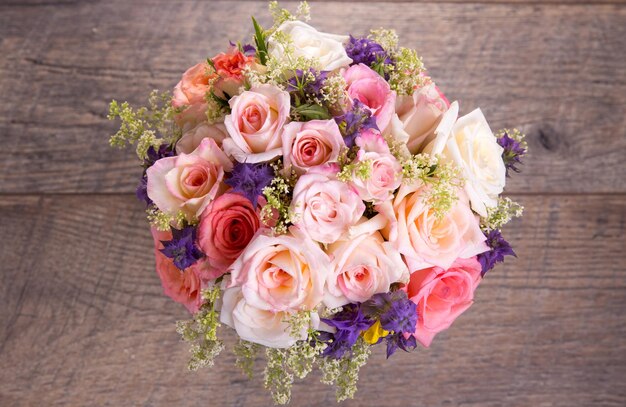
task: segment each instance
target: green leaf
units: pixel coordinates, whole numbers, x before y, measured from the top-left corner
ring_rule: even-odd
[[[303,104],[292,109],[292,112],[298,115],[302,118],[310,120],[328,120],[332,117],[327,108],[316,104]]]
[[[266,64],[268,56],[267,46],[264,32],[260,25],[259,25],[254,17],[252,17],[252,21],[254,26],[255,32],[254,38],[257,50],[257,55],[261,64],[264,65]]]

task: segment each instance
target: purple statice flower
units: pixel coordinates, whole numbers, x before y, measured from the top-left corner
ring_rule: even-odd
[[[299,92],[305,95],[321,98],[321,90],[327,78],[328,71],[318,71],[311,67],[308,72],[298,69],[293,77],[288,80],[287,87],[287,91],[291,93],[297,93]],[[311,75],[315,79],[310,80]]]
[[[397,290],[389,293],[382,293],[376,294],[370,299],[361,305],[362,311],[366,316],[379,320],[383,329],[387,331],[414,333],[417,321],[417,305],[409,299],[404,291]]]
[[[270,184],[274,176],[274,170],[266,164],[236,163],[233,169],[225,183],[233,188],[233,191],[240,193],[250,200],[252,204],[256,207],[258,201],[258,197],[263,194],[263,189]]]
[[[147,190],[147,179],[146,170],[154,164],[158,160],[165,157],[170,157],[174,155],[174,152],[169,144],[161,144],[157,150],[154,146],[150,146],[147,151],[147,156],[143,163],[144,172],[136,189],[136,195],[137,199],[143,202],[148,206],[152,204],[152,200],[148,197]]]
[[[388,65],[393,64],[393,60],[380,44],[372,40],[365,37],[361,38],[356,38],[351,35],[348,42],[345,46],[346,54],[353,60],[353,64],[358,64],[362,63],[370,67],[382,63]]]
[[[385,337],[387,346],[386,353],[387,358],[394,354],[397,349],[399,348],[406,352],[416,348],[417,344],[415,337],[412,335],[405,335],[401,333],[394,333]]]
[[[504,239],[499,230],[493,229],[487,235],[487,244],[491,249],[476,256],[482,267],[481,277],[494,267],[496,263],[504,261],[504,256],[509,255],[516,256],[510,244]]]
[[[369,318],[364,315],[361,310],[359,304],[348,304],[338,313],[327,319],[322,319],[323,322],[332,327],[336,328],[336,332],[332,334],[327,333],[322,336],[323,339],[329,342],[327,347],[322,355],[340,359],[346,352],[350,350],[357,340],[362,331],[366,330],[374,324],[375,320]]]
[[[195,245],[196,235],[196,227],[188,226],[181,229],[172,229],[172,240],[160,242],[164,245],[164,248],[160,250],[165,256],[172,259],[175,266],[182,270],[188,268],[204,256],[201,250]]]
[[[504,149],[502,156],[506,169],[506,173],[507,177],[510,176],[509,170],[520,173],[520,169],[516,166],[519,164],[523,164],[521,159],[526,153],[527,149],[520,142],[509,136],[509,134],[505,132],[502,136],[497,139],[498,144]]]
[[[355,140],[359,133],[367,129],[372,129],[379,130],[376,123],[376,119],[372,114],[372,113],[362,102],[357,99],[354,99],[352,109],[340,116],[335,117],[335,120],[338,125],[344,139],[346,146],[350,148],[355,145]]]
[[[137,199],[143,202],[145,202],[146,206],[148,206],[152,204],[152,200],[148,197],[147,190],[147,175],[144,173],[137,187],[135,192]]]

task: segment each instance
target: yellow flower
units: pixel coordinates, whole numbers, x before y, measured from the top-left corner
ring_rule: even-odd
[[[363,338],[366,342],[370,344],[374,344],[378,342],[380,338],[385,337],[391,333],[391,331],[387,331],[382,328],[380,321],[377,320],[375,324],[370,327],[367,331],[363,332]]]

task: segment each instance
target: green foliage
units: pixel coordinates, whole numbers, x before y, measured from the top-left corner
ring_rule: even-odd
[[[486,230],[499,229],[516,217],[522,217],[524,207],[507,197],[500,197],[497,206],[492,208],[487,208],[487,217],[481,218],[481,226]]]
[[[260,345],[250,342],[242,340],[238,340],[240,341],[235,345],[234,349],[234,353],[236,356],[236,360],[235,365],[243,370],[250,380],[253,376],[253,371],[255,359],[259,351]]]
[[[108,118],[110,120],[120,119],[121,123],[119,130],[109,138],[111,146],[122,148],[128,145],[137,145],[136,150],[137,155],[142,161],[146,158],[148,149],[152,146],[158,148],[163,142],[174,143],[180,135],[180,130],[174,125],[172,120],[174,115],[177,111],[171,106],[171,96],[166,92],[160,93],[155,89],[150,95],[148,107],[132,108],[127,102],[119,103],[114,100],[110,103]]]
[[[267,364],[264,371],[264,387],[270,391],[275,404],[285,405],[291,400],[291,390],[294,379],[293,375],[287,368],[287,350],[274,348],[266,348]]]
[[[257,56],[261,64],[264,65],[267,63],[268,54],[267,45],[267,41],[263,30],[254,17],[251,16],[253,24],[255,33],[254,35],[254,39],[257,51]]]
[[[328,120],[332,117],[327,108],[318,104],[306,103],[307,104],[302,104],[296,107],[292,107],[291,112],[291,116],[292,120],[297,121],[322,120]]]
[[[363,160],[365,161],[353,162],[342,165],[340,171],[337,175],[337,179],[344,182],[348,182],[353,180],[357,178],[361,180],[365,180],[369,179],[371,175],[372,165],[372,160]]]
[[[352,349],[352,350],[344,355],[341,359],[321,358],[319,364],[322,375],[321,382],[330,385],[336,384],[336,396],[338,403],[349,398],[353,398],[357,390],[358,375],[361,367],[365,365],[371,352],[370,346],[360,337]]]
[[[188,364],[188,368],[195,371],[202,367],[214,365],[214,360],[224,348],[223,342],[217,338],[217,330],[220,325],[219,320],[219,313],[216,308],[215,304],[219,298],[220,294],[220,290],[218,286],[213,287],[203,291],[202,296],[205,302],[191,320],[181,321],[177,321],[177,331],[181,336],[183,340],[191,344],[190,350],[191,356]]]
[[[290,177],[286,177],[281,174],[281,166],[278,164],[272,164],[275,172],[275,177],[268,186],[263,189],[263,194],[267,202],[263,207],[261,211],[261,216],[262,222],[266,225],[275,224],[270,228],[274,234],[283,234],[287,232],[289,226],[294,220],[294,216],[290,210],[291,202],[291,192],[296,181],[296,176],[293,172]]]
[[[148,222],[159,231],[169,231],[172,226],[179,229],[183,226],[186,221],[184,213],[180,212],[174,216],[165,213],[158,209],[156,206],[152,205],[146,210]]]

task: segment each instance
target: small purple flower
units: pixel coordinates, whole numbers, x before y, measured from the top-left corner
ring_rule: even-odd
[[[229,177],[224,183],[232,187],[234,192],[239,192],[251,201],[252,205],[256,207],[258,201],[258,197],[263,194],[263,189],[270,184],[274,176],[274,170],[266,164],[236,163]]]
[[[136,195],[137,199],[143,202],[145,202],[146,206],[148,206],[152,204],[152,200],[148,197],[147,190],[147,175],[144,173],[136,189]]]
[[[158,160],[165,157],[170,157],[174,155],[174,152],[169,144],[161,144],[157,151],[154,146],[150,146],[147,151],[147,156],[143,163],[144,172],[140,181],[136,189],[136,196],[138,200],[145,202],[147,206],[153,204],[152,200],[148,197],[147,190],[147,179],[146,170],[154,164]]]
[[[399,348],[406,352],[416,348],[417,344],[415,337],[411,335],[407,338],[401,333],[396,333],[385,337],[387,346],[386,352],[387,360]]]
[[[335,358],[341,358],[346,352],[350,350],[357,340],[362,331],[366,330],[372,326],[375,321],[365,316],[362,312],[358,304],[348,304],[338,313],[334,315],[329,319],[322,319],[322,321],[332,327],[338,330],[333,334],[327,334],[323,337],[329,341],[328,346],[324,351],[323,355]]]
[[[160,250],[165,256],[172,259],[175,266],[182,270],[188,268],[204,256],[201,250],[195,245],[196,235],[196,227],[188,226],[182,229],[172,229],[172,240],[160,242],[164,245],[164,248]]]
[[[353,64],[358,64],[362,63],[370,67],[382,63],[388,65],[393,64],[393,60],[380,44],[368,38],[356,38],[351,35],[349,41],[346,45],[345,49],[348,56],[353,60]]]
[[[504,256],[509,255],[517,257],[510,244],[504,239],[499,230],[493,229],[487,235],[487,244],[491,249],[478,255],[477,257],[482,267],[481,277],[483,276],[496,265],[496,263],[504,261]]]
[[[363,313],[370,318],[379,319],[381,326],[384,330],[391,331],[398,333],[414,333],[418,317],[417,314],[417,305],[407,298],[407,294],[403,291],[398,290],[393,292],[376,294],[369,300],[360,305]]]
[[[359,133],[367,129],[372,129],[379,130],[376,123],[376,119],[372,114],[372,113],[362,102],[357,99],[353,99],[353,106],[351,110],[340,116],[334,117],[337,123],[344,139],[346,146],[350,148],[355,145],[355,140]]]
[[[253,45],[249,44],[241,44],[240,48],[243,53],[247,56],[254,56],[256,53],[256,49]],[[239,47],[239,45],[230,41],[229,40],[229,44],[234,47]]]
[[[502,136],[497,139],[498,144],[504,149],[502,156],[506,169],[506,173],[507,177],[510,176],[509,170],[520,173],[520,169],[516,166],[519,164],[523,164],[521,159],[526,153],[527,149],[520,142],[509,136],[509,134],[505,132]]]
[[[301,94],[308,95],[321,98],[321,90],[327,78],[328,71],[318,71],[311,67],[308,72],[298,69],[295,75],[288,80],[287,87],[287,91],[291,93],[297,92],[301,92]],[[309,80],[311,75],[315,79]]]

